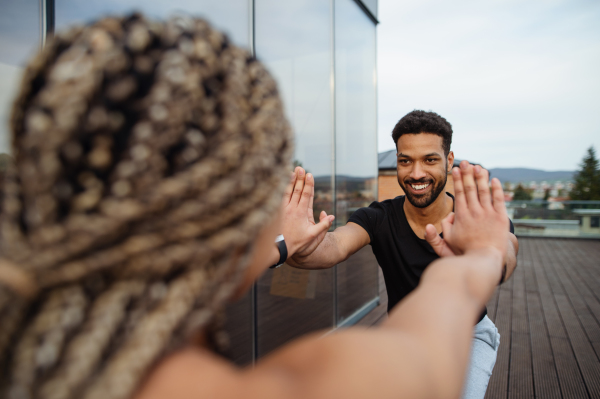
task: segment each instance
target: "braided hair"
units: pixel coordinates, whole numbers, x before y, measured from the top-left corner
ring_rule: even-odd
[[[237,288],[247,267],[256,233],[277,213],[292,154],[292,137],[273,78],[248,52],[231,44],[227,38],[202,19],[179,17],[157,23],[135,14],[123,18],[109,17],[57,34],[27,67],[11,118],[15,164],[6,177],[0,232],[0,397],[12,399],[129,398],[151,366],[166,354],[188,343],[191,335],[210,326],[216,313]]]

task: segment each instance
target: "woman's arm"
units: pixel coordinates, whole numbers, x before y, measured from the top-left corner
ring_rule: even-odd
[[[442,258],[431,264],[423,275],[420,286],[399,304],[380,328],[366,329],[354,328],[324,337],[314,334],[289,344],[258,362],[254,369],[240,370],[205,350],[191,349],[178,353],[159,365],[140,392],[137,398],[227,398],[232,397],[257,398],[328,398],[335,397],[354,398],[375,397],[379,399],[403,397],[410,398],[451,398],[460,396],[468,360],[472,329],[481,308],[491,295],[500,278],[508,231],[501,186],[496,178],[492,184],[494,205],[489,197],[473,195],[471,188],[474,183],[472,166],[454,174],[457,208],[455,221],[448,231],[448,244],[465,255]]]

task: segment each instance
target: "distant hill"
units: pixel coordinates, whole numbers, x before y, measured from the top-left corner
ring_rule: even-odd
[[[496,177],[503,182],[509,181],[514,183],[535,181],[537,182],[546,181],[548,182],[560,180],[564,181],[573,180],[575,172],[573,171],[548,171],[524,168],[493,168],[489,170],[492,177]]]

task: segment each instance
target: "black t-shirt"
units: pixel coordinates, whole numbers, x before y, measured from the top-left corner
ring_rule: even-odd
[[[388,311],[392,309],[396,304],[417,287],[423,272],[428,265],[439,257],[427,241],[418,237],[413,231],[408,222],[403,207],[406,196],[399,196],[393,199],[371,203],[369,207],[361,208],[354,212],[348,221],[355,223],[364,228],[370,237],[370,244],[384,275],[388,296]],[[510,226],[511,232],[515,232],[511,221]],[[487,314],[485,308],[481,318]],[[452,194],[446,193],[452,198]]]

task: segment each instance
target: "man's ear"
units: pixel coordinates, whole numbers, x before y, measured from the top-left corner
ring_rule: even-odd
[[[453,151],[449,151],[449,153],[447,157],[447,163],[448,161],[447,168],[447,172],[451,172],[453,166],[454,160],[454,156]]]

